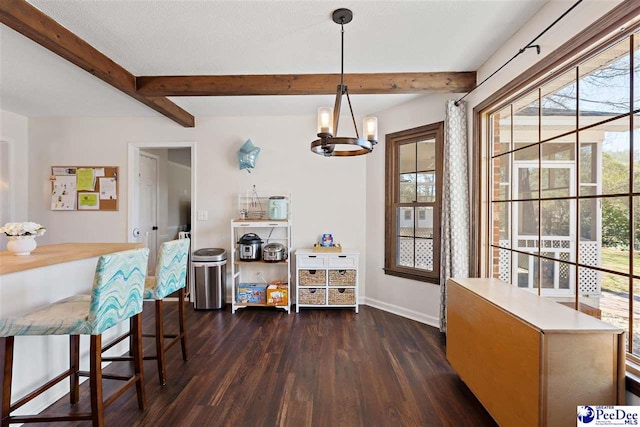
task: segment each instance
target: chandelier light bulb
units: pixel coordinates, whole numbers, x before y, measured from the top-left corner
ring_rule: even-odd
[[[333,135],[333,112],[332,108],[326,107],[320,107],[318,110],[318,114],[317,133],[320,135]]]
[[[365,117],[363,120],[363,133],[366,139],[373,142],[377,142],[378,138],[378,132],[377,117]]]

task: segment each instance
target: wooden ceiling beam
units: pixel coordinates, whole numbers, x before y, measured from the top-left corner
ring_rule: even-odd
[[[212,75],[182,76],[149,76],[137,77],[138,94],[148,96],[248,96],[271,95],[331,95],[336,93],[336,88],[340,80],[340,74],[303,74],[299,75]],[[440,93],[465,93],[471,91],[476,83],[476,72],[430,72],[428,73],[386,73],[364,74],[345,74],[345,83],[348,87],[350,94],[417,94]]]
[[[193,116],[163,96],[148,96],[138,93],[136,89],[136,77],[73,33],[39,10],[24,0],[1,0],[0,5],[0,22],[88,72],[119,90],[185,127],[192,127],[196,124]]]

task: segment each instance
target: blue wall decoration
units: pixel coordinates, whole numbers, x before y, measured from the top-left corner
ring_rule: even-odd
[[[253,145],[252,141],[249,138],[237,152],[238,161],[240,170],[245,169],[250,173],[252,168],[254,168],[256,163],[257,158],[260,152],[260,148]]]

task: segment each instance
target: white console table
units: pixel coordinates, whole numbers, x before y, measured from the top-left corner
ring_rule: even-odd
[[[358,274],[359,252],[352,250],[342,250],[342,252],[315,252],[311,249],[297,249],[296,254],[296,312],[299,312],[300,308],[313,308],[342,307],[353,308],[358,313]]]

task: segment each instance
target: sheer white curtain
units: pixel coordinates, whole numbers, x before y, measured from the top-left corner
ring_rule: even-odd
[[[441,260],[441,279],[440,330],[446,333],[446,280],[452,277],[468,277],[469,271],[469,201],[468,158],[466,103],[460,102],[457,107],[454,100],[449,100],[446,105],[446,113],[444,134],[442,207]]]

